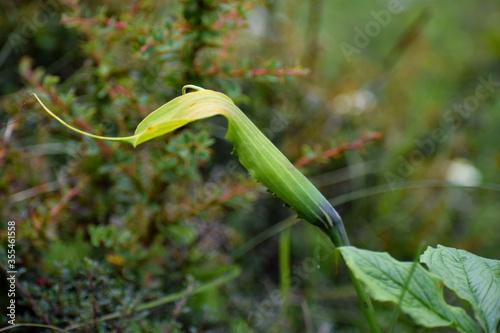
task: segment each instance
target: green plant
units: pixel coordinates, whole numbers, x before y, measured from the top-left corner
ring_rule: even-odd
[[[272,192],[298,213],[298,217],[306,220],[319,228],[329,236],[335,246],[345,246],[350,244],[342,222],[339,215],[319,191],[288,160],[236,106],[226,95],[190,85],[182,89],[183,95],[167,103],[147,116],[138,126],[133,136],[123,137],[106,137],[94,135],[80,130],[68,124],[49,110],[35,94],[34,95],[45,111],[65,126],[76,132],[93,138],[131,143],[134,147],[141,143],[174,130],[190,122],[220,114],[228,118],[229,126],[226,137],[235,147],[235,153],[254,179],[264,184]],[[362,303],[362,308],[372,330],[376,330],[376,321],[372,304],[357,280],[352,276],[354,285]],[[197,90],[193,93],[185,94],[188,87]]]
[[[351,247],[341,219],[325,198],[283,155],[236,106],[226,95],[190,85],[182,89],[183,95],[167,103],[146,117],[138,126],[133,136],[121,137],[103,137],[84,132],[68,124],[49,110],[34,93],[37,100],[47,113],[75,132],[97,139],[126,142],[136,146],[141,143],[172,131],[193,121],[217,115],[223,115],[228,119],[229,125],[226,137],[235,147],[235,153],[254,179],[261,182],[299,214],[298,218],[303,218],[326,233],[345,260],[371,332],[380,331],[371,302],[364,289],[377,300],[393,302],[403,311],[411,315],[418,324],[428,327],[451,326],[462,332],[479,332],[478,327],[463,309],[450,306],[443,299],[441,278],[446,286],[470,303],[479,322],[486,332],[494,332],[500,319],[500,261],[484,259],[464,251],[442,247],[435,250],[430,248],[421,256],[421,261],[429,267],[432,273],[439,274],[440,278],[428,272],[416,263],[400,263],[387,255]],[[288,253],[289,238],[283,235],[281,252]],[[284,296],[289,281],[282,281]],[[282,262],[281,270],[286,271],[289,264]],[[188,88],[198,91],[186,94]]]
[[[381,253],[349,247],[342,247],[338,249],[356,277],[366,286],[367,292],[377,300],[396,304],[397,308],[410,315],[417,324],[427,327],[450,326],[461,332],[480,332],[479,328],[462,308],[448,305],[443,297],[443,290],[445,286],[470,305],[474,311],[474,315],[484,332],[495,333],[499,330],[500,310],[500,261],[480,257],[463,250],[459,250],[440,245],[436,248],[429,247],[420,257],[420,262],[428,267],[429,272],[416,262],[399,262],[386,253]]]
[[[288,160],[262,133],[227,96],[216,92],[207,90],[194,86],[184,86],[183,95],[167,103],[150,114],[138,125],[134,135],[126,137],[103,137],[84,132],[68,124],[51,112],[40,100],[35,93],[34,96],[46,111],[65,126],[76,132],[93,138],[130,143],[135,147],[139,144],[164,134],[168,133],[193,121],[217,115],[223,115],[228,119],[229,123],[226,137],[235,147],[234,153],[245,167],[254,179],[262,183],[274,194],[281,198],[288,205],[298,213],[298,217],[304,219],[323,230],[330,237],[336,246],[340,246],[350,244],[342,222],[338,214],[324,197]],[[195,93],[185,94],[187,87],[199,90]]]
[[[195,287],[209,283],[239,265],[231,261],[227,253],[244,239],[235,226],[248,215],[260,190],[255,186],[249,187],[245,194],[236,196],[231,191],[249,183],[239,167],[231,171],[232,179],[214,173],[230,156],[215,159],[211,147],[216,137],[207,135],[207,123],[169,135],[167,140],[148,143],[137,150],[77,136],[50,126],[36,126],[38,114],[13,113],[26,88],[55,103],[57,113],[73,119],[83,128],[99,123],[97,131],[108,136],[133,127],[158,100],[172,99],[175,88],[189,78],[200,84],[224,89],[241,102],[244,98],[239,78],[257,66],[268,67],[262,62],[232,62],[231,45],[223,42],[240,28],[253,3],[204,0],[166,2],[132,1],[115,6],[113,1],[17,1],[12,6],[0,8],[3,47],[0,62],[2,73],[0,129],[2,138],[0,144],[0,208],[2,215],[18,222],[18,262],[25,268],[18,276],[20,285],[28,287],[41,277],[51,284],[57,279],[57,263],[71,267],[67,281],[78,281],[83,273],[78,270],[86,256],[108,268],[111,275],[124,284],[130,284],[139,300],[144,290],[148,294],[144,304],[178,292],[189,276],[195,280]],[[212,289],[190,298],[175,322],[186,330],[198,326],[230,325],[231,317],[222,311],[231,299],[226,288]],[[18,293],[19,317],[23,321],[49,323],[32,308],[46,302],[45,312],[56,314],[57,298],[52,294],[33,293],[32,299]],[[83,317],[90,326],[92,319],[86,314],[69,313],[47,318],[54,325],[62,327]],[[142,325],[163,327],[164,315],[155,308]],[[99,318],[109,314],[109,308],[99,307],[94,315]],[[75,289],[66,288],[67,298],[79,299]],[[162,312],[174,311],[175,303],[162,306]],[[225,47],[229,57],[218,57]],[[6,234],[0,231],[0,242],[7,240]],[[119,322],[119,316],[109,321],[111,326]],[[264,86],[269,80],[265,79],[254,86]],[[1,297],[0,306],[8,300]],[[11,89],[3,89],[8,82]]]
[[[108,263],[101,263],[85,258],[78,269],[72,269],[63,263],[59,263],[57,268],[56,279],[37,276],[32,272],[24,272],[29,279],[22,290],[23,297],[27,297],[37,315],[44,319],[48,325],[29,323],[31,315],[28,311],[19,317],[19,323],[14,326],[0,328],[0,332],[19,327],[33,327],[48,328],[63,332],[78,330],[103,332],[118,330],[122,332],[137,332],[145,329],[149,332],[160,332],[168,325],[175,325],[175,318],[164,319],[160,323],[148,320],[151,309],[177,301],[185,305],[186,298],[205,292],[234,279],[240,275],[242,269],[235,267],[220,273],[218,277],[202,283],[197,282],[190,276],[186,289],[151,300],[147,290],[134,290],[133,284],[120,279]],[[63,330],[53,324],[58,322],[58,326],[66,325]],[[35,303],[34,299],[42,299],[43,301]],[[0,250],[0,255],[5,256],[4,251]],[[0,269],[6,270],[0,262]],[[186,313],[190,313],[190,309],[185,309]],[[100,312],[107,315],[99,316]],[[65,321],[71,317],[71,322]]]
[[[340,212],[354,245],[386,251],[398,259],[411,260],[420,244],[449,244],[498,260],[499,233],[484,231],[497,229],[497,191],[483,191],[499,183],[497,144],[500,100],[494,92],[471,112],[457,111],[453,105],[473,95],[477,76],[499,80],[494,69],[498,61],[498,21],[488,2],[466,2],[457,6],[448,2],[412,3],[410,9],[392,17],[391,23],[348,63],[338,48],[339,41],[352,43],[354,24],[362,28],[373,19],[369,10],[386,10],[385,4],[363,1],[338,3],[321,0],[308,2],[247,0],[127,1],[23,1],[1,6],[0,106],[0,159],[0,211],[18,222],[19,282],[28,291],[41,278],[51,287],[58,281],[57,264],[73,269],[64,280],[70,285],[89,276],[89,271],[80,271],[85,256],[110,269],[102,273],[135,288],[128,299],[144,299],[145,304],[182,291],[187,280],[204,284],[224,275],[225,270],[243,265],[246,273],[230,283],[189,298],[180,316],[175,318],[175,329],[186,331],[203,327],[214,332],[237,331],[314,331],[331,324],[336,332],[364,331],[366,327],[345,268],[334,276],[333,248],[319,230],[301,223],[252,180],[229,153],[222,116],[198,122],[136,147],[114,144],[76,135],[35,112],[18,112],[28,92],[34,92],[61,118],[83,130],[105,136],[117,136],[130,131],[153,109],[178,95],[178,87],[191,83],[227,94],[280,150],[311,180]],[[48,323],[35,309],[38,303],[48,314],[57,314],[57,293],[17,294],[23,321]],[[463,158],[480,173],[483,183],[459,187],[446,181],[449,163]],[[176,316],[178,306],[169,304],[152,309],[139,323],[155,333],[170,325],[161,318]],[[63,327],[86,318],[85,325],[94,325],[87,308],[73,312],[47,318],[54,325]],[[344,153],[340,148],[376,129],[384,138],[367,149],[362,142]],[[415,331],[413,321],[402,314],[391,320],[396,332]],[[391,304],[376,304],[377,320],[383,325],[390,322]],[[110,308],[98,307],[95,320],[108,318]],[[450,305],[464,305],[446,289],[444,296]],[[65,287],[65,299],[78,299],[74,289]],[[119,316],[109,320],[109,326],[120,325]],[[422,24],[419,12],[433,18]],[[109,293],[108,298],[117,304],[122,300]],[[307,66],[311,75],[296,80],[307,71],[300,67]],[[0,244],[6,237],[0,229]]]

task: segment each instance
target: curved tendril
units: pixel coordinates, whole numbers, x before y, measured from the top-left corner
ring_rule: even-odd
[[[133,143],[134,141],[137,137],[137,135],[124,137],[107,137],[95,135],[81,130],[77,128],[70,125],[63,120],[48,109],[39,98],[36,94],[37,93],[33,93],[27,98],[29,99],[33,95],[45,111],[58,121],[63,125],[68,128],[76,132],[81,134],[92,138],[106,140],[111,141],[126,142]]]
[[[186,90],[188,89],[192,89],[197,91],[201,90],[205,90],[205,89],[195,85],[185,85],[184,87],[183,85],[182,91],[182,95],[185,95],[186,94]]]

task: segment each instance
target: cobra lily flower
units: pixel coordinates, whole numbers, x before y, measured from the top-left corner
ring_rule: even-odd
[[[91,134],[80,130],[66,123],[49,110],[34,93],[34,95],[45,111],[64,125],[76,132],[93,138],[113,141],[128,142],[134,146],[172,131],[193,121],[219,115],[226,117],[228,121],[228,129],[226,137],[234,146],[236,154],[242,164],[253,178],[261,183],[299,214],[297,218],[301,218],[318,227],[328,235],[336,246],[350,245],[340,216],[313,184],[298,170],[246,116],[233,102],[229,97],[221,93],[190,85],[183,88],[182,95],[165,104],[147,116],[138,126],[133,136],[123,137],[104,137]],[[196,90],[195,92],[185,93],[188,88]]]

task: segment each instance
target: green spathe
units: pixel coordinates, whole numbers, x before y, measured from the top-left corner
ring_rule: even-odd
[[[227,96],[221,93],[192,86],[184,86],[182,95],[165,104],[146,117],[138,126],[133,136],[125,137],[103,137],[84,132],[67,124],[53,113],[35,96],[38,101],[47,112],[67,127],[79,133],[90,137],[112,141],[128,142],[134,146],[161,135],[168,133],[193,121],[219,115],[226,117],[228,121],[228,129],[226,137],[234,146],[238,157],[243,166],[247,169],[252,177],[264,185],[298,213],[298,216],[315,225],[328,234],[336,246],[348,245],[349,243],[341,218],[325,198],[307,178],[291,164],[288,160]],[[198,91],[185,94],[186,88],[191,88]]]

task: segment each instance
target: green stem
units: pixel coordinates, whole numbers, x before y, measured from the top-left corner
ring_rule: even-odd
[[[228,272],[218,277],[213,280],[198,286],[194,287],[190,294],[190,296],[209,290],[232,280],[238,277],[241,272],[241,268],[237,267]],[[170,294],[150,302],[141,304],[134,308],[133,311],[134,313],[143,311],[147,310],[178,300],[182,299],[186,295],[185,291],[181,291],[173,294]],[[105,321],[113,319],[119,318],[124,314],[120,312],[114,312],[107,315],[97,318],[96,321]],[[66,332],[83,326],[83,323],[78,323],[69,326],[65,328]]]
[[[290,275],[290,229],[286,229],[280,234],[279,247],[279,258],[280,276],[280,280],[281,294],[283,301],[283,309],[285,314],[287,313],[290,291],[291,280]]]
[[[372,303],[370,298],[359,281],[355,277],[353,272],[348,267],[348,271],[350,275],[352,282],[357,294],[360,301],[363,313],[366,319],[371,333],[377,333],[381,332],[380,328],[377,321]]]
[[[31,323],[19,323],[14,325],[5,327],[0,329],[0,332],[3,332],[8,330],[15,329],[21,327],[34,327],[45,328],[61,332],[65,333],[69,333],[67,331],[62,329],[55,326],[47,325],[43,324]]]
[[[371,333],[377,333],[381,332],[380,328],[378,324],[373,306],[370,298],[359,281],[349,267],[347,266],[348,271],[351,278],[352,282],[361,304],[361,308],[364,315],[366,319]],[[339,235],[337,231],[333,227],[330,231],[329,236],[332,242],[336,247],[345,246],[349,246],[350,244],[348,238],[345,242]]]

